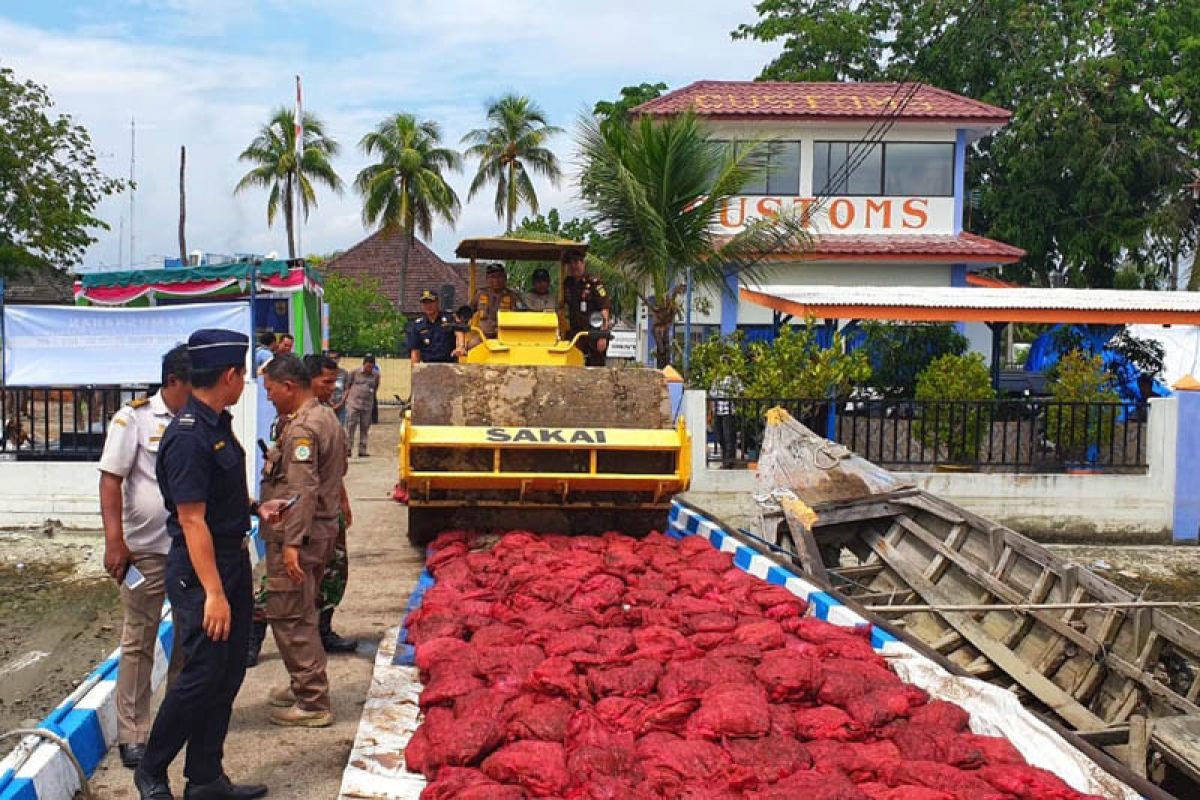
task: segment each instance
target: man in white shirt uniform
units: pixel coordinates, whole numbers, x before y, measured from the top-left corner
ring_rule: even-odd
[[[170,543],[166,529],[167,513],[156,477],[156,461],[162,434],[191,393],[189,356],[186,345],[179,345],[163,357],[161,390],[150,398],[135,400],[120,409],[111,420],[99,466],[101,510],[105,533],[105,569],[120,586],[124,617],[116,697],[119,750],[123,765],[132,769],[139,765],[154,717],[151,711],[151,678],[165,592],[164,571]],[[169,678],[173,678],[182,664],[182,648],[173,646]]]

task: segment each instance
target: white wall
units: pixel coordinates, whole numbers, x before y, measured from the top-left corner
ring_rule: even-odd
[[[1144,475],[1102,475],[959,473],[899,473],[904,479],[929,492],[959,504],[973,512],[1029,535],[1155,535],[1170,531],[1173,522],[1178,405],[1173,398],[1152,399],[1147,446],[1148,470]],[[688,391],[684,409],[693,437],[693,490],[700,505],[711,503],[713,514],[746,518],[749,497],[755,490],[754,472],[747,470],[709,470],[705,463],[705,399],[703,391]]]
[[[68,528],[100,529],[102,525],[99,510],[98,487],[99,475],[97,462],[46,462],[2,460],[0,464],[0,529],[35,527],[52,518]],[[240,403],[232,409],[234,433],[247,451],[247,475],[252,493],[254,489],[256,438],[256,383],[248,381]]]

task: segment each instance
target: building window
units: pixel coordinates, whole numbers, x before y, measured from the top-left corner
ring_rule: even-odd
[[[757,176],[743,187],[740,194],[749,195],[796,196],[799,192],[800,170],[800,141],[770,141],[763,144],[758,150],[758,158],[766,168]],[[736,143],[720,142],[728,148]]]
[[[874,145],[869,152],[862,151],[857,142],[839,142],[819,141],[814,143],[813,191],[818,195],[877,196],[953,196],[954,145],[950,143],[921,143],[893,142]],[[848,161],[854,162],[852,171],[848,171]]]
[[[906,195],[953,196],[954,144],[902,143],[893,142],[885,145],[884,195]]]

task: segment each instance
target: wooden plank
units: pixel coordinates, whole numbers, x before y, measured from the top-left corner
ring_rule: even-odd
[[[814,509],[816,516],[814,528],[818,530],[822,528],[877,519],[885,519],[903,513],[907,510],[904,506],[891,502],[871,502],[859,504],[835,506],[823,509],[818,508]]]
[[[826,586],[832,586],[820,549],[813,534],[806,521],[793,511],[785,502],[784,507],[784,514],[787,519],[792,538],[798,550],[797,554],[802,561],[804,570],[816,580]]]
[[[948,614],[943,618],[985,656],[1044,703],[1075,727],[1086,730],[1092,730],[1107,727],[1106,723],[1081,705],[1051,681],[1033,669],[1012,651],[989,635],[980,625],[960,614]],[[954,601],[943,590],[925,581],[919,568],[880,537],[873,535],[866,541],[929,603],[946,603]]]
[[[952,562],[944,556],[940,554],[935,556],[926,569],[922,577],[934,584],[939,582]],[[945,540],[945,546],[952,550],[957,551],[966,540],[970,529],[964,525],[960,524],[954,526]]]
[[[962,636],[959,632],[951,628],[947,632],[937,639],[929,643],[930,647],[940,653],[947,653],[957,649],[964,644],[966,640]]]
[[[928,512],[954,525],[966,524],[967,522],[963,514],[963,510],[956,506],[928,493],[923,492],[904,498],[901,502],[906,505]]]
[[[1143,778],[1147,777],[1147,764],[1149,745],[1149,732],[1146,717],[1139,715],[1135,715],[1130,718],[1129,729],[1129,747],[1127,759],[1127,763],[1135,774]]]
[[[1028,615],[1021,614],[1017,616],[1009,630],[1002,638],[1002,643],[1011,648],[1026,635],[1029,629],[1034,623],[1034,619]],[[1042,571],[1026,599],[1032,603],[1043,603],[1054,583],[1053,573],[1046,567]]]
[[[1078,630],[1049,612],[1029,611],[1038,621],[1093,657],[1102,654],[1110,667],[1126,678],[1137,682],[1153,695],[1177,709],[1182,713],[1200,713],[1200,708],[1159,681],[1126,658],[1107,648],[1090,636]],[[988,591],[1008,602],[1015,603],[1021,601],[1019,592],[996,578],[990,573],[959,554],[948,551],[934,535],[909,518],[899,517],[896,521],[909,533],[917,537],[936,552],[941,553],[954,560],[958,567]],[[1150,614],[1154,609],[1143,609],[1143,613]],[[1148,630],[1151,625],[1147,621],[1145,625]],[[1080,585],[1074,594],[1079,594]]]
[[[1191,781],[1200,783],[1200,717],[1192,715],[1163,718],[1155,720],[1150,736],[1153,750],[1161,755],[1171,764],[1182,771]]]
[[[1092,699],[1103,683],[1108,671],[1103,662],[1095,661],[1084,673],[1071,692],[1081,703],[1089,704]],[[1123,616],[1122,612],[1117,609],[1110,609],[1106,614],[1104,619],[1096,636],[1098,642],[1106,646],[1110,644],[1119,629]]]
[[[877,564],[868,564],[845,567],[830,570],[831,575],[836,576],[840,576],[856,580],[863,578],[869,578],[877,575],[885,568],[881,562]]]

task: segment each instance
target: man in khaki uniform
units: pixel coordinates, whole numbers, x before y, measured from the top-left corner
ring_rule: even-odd
[[[381,379],[376,367],[375,357],[370,353],[363,358],[362,368],[349,373],[345,397],[347,412],[346,434],[347,438],[347,447],[353,447],[356,431],[359,437],[358,452],[359,457],[368,457],[368,446],[369,430],[372,423],[372,412]]]
[[[270,692],[270,703],[277,707],[271,714],[271,722],[282,726],[325,727],[333,723],[326,667],[326,654],[319,635],[316,593],[338,537],[338,519],[342,503],[342,484],[347,462],[345,440],[333,410],[319,402],[312,390],[310,375],[301,360],[292,354],[278,354],[267,366],[264,374],[268,397],[286,422],[263,467],[262,500],[297,498],[282,515],[268,515],[265,536],[267,544],[267,618],[275,634],[276,644],[290,676],[290,685]]]
[[[498,330],[498,312],[505,311],[524,310],[524,304],[519,294],[507,287],[507,274],[503,264],[493,263],[486,268],[487,288],[480,290],[472,300],[472,309],[475,323],[488,339],[496,338]]]
[[[99,467],[101,473],[99,493],[105,536],[104,562],[107,573],[119,583],[124,616],[116,696],[119,753],[123,764],[130,769],[139,765],[153,720],[151,712],[151,680],[166,588],[164,576],[170,542],[166,527],[168,514],[156,478],[156,461],[163,432],[191,394],[189,358],[186,345],[179,345],[163,357],[161,390],[149,398],[132,401],[116,413],[110,423]],[[183,648],[175,645],[171,654],[168,677],[171,681],[181,668]]]

